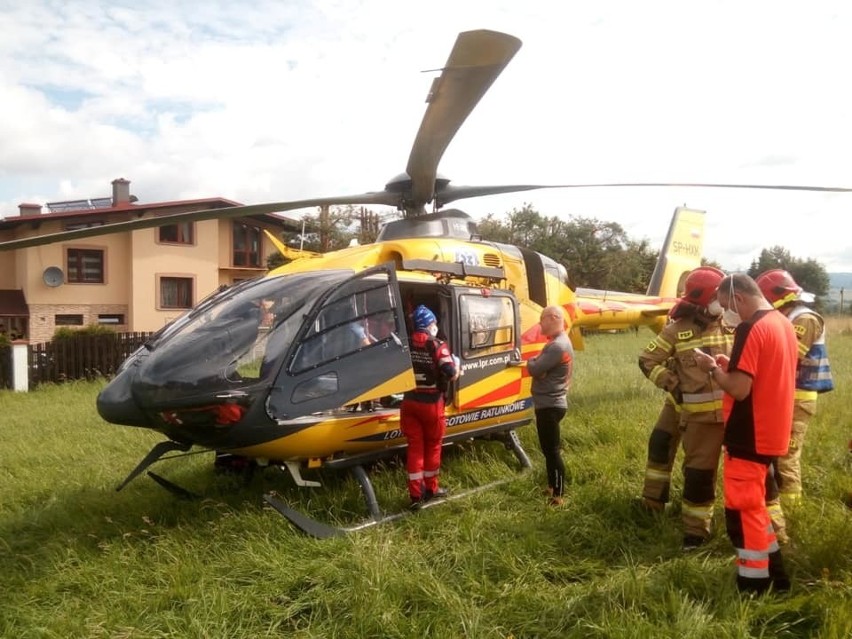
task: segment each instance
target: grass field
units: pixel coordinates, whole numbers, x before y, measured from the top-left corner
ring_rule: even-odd
[[[518,473],[516,459],[496,442],[459,446],[445,454],[444,483],[456,491],[506,477],[510,482],[377,528],[325,541],[304,537],[261,501],[262,492],[273,489],[304,512],[353,524],[366,513],[356,481],[342,475],[323,475],[324,490],[299,489],[273,468],[248,483],[213,474],[210,454],[163,462],[154,470],[207,498],[199,501],[180,501],[145,477],[116,494],[115,487],[159,438],[153,433],[108,425],[98,418],[94,405],[99,382],[46,387],[28,394],[0,393],[0,637],[40,637],[665,637],[692,638],[801,637],[844,638],[852,636],[852,512],[841,501],[851,489],[848,410],[852,377],[852,322],[832,321],[828,348],[838,389],[823,397],[804,452],[806,501],[787,517],[793,543],[785,552],[794,587],[787,596],[740,597],[734,586],[733,550],[724,533],[721,502],[716,507],[717,536],[699,552],[682,554],[678,507],[659,517],[641,516],[630,507],[641,488],[647,438],[663,398],[639,372],[635,358],[651,334],[594,335],[578,359],[571,409],[563,424],[564,454],[568,468],[567,504],[559,510],[545,506],[543,464],[531,426],[520,433],[534,464],[532,472]],[[390,462],[374,470],[374,484],[384,510],[399,511],[406,504],[404,469]]]

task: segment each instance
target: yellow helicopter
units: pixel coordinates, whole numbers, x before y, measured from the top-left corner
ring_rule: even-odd
[[[464,374],[448,389],[446,442],[483,438],[502,439],[525,467],[530,463],[514,431],[532,420],[531,384],[524,363],[545,345],[537,323],[542,307],[557,303],[565,309],[575,347],[582,348],[582,328],[662,327],[684,274],[700,264],[703,239],[703,212],[677,208],[646,296],[571,289],[565,268],[549,257],[524,248],[480,240],[472,219],[460,211],[442,209],[446,204],[463,198],[544,188],[599,185],[454,186],[437,174],[437,164],[461,124],[521,46],[516,37],[483,29],[460,34],[439,77],[432,83],[427,108],[405,170],[381,191],[170,215],[17,240],[0,245],[5,250],[180,222],[346,204],[395,206],[404,216],[384,226],[376,242],[320,255],[296,254],[297,259],[258,278],[218,291],[157,333],[127,360],[97,398],[98,412],[107,422],[156,430],[165,436],[124,480],[119,489],[170,452],[202,447],[236,459],[286,468],[299,486],[316,485],[302,476],[305,469],[348,468],[356,475],[373,522],[383,518],[364,464],[405,449],[396,398],[415,384],[408,344],[408,314],[422,303],[434,311]],[[266,500],[302,529],[322,537],[330,531],[268,495]],[[156,481],[176,491],[179,487],[149,472]],[[727,187],[780,188],[755,185],[699,185]],[[293,250],[274,240],[284,255]]]

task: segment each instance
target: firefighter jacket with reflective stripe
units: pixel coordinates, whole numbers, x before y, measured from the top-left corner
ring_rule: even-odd
[[[799,305],[787,314],[788,319],[792,322],[798,342],[798,361],[796,381],[796,400],[816,400],[816,394],[833,390],[833,383],[825,343],[825,328],[823,318],[807,306]]]
[[[648,345],[639,355],[639,367],[648,379],[660,388],[672,394],[681,406],[683,412],[693,419],[721,421],[722,391],[709,375],[698,368],[694,348],[714,356],[721,354],[729,355],[733,344],[733,328],[723,326],[720,319],[695,315],[691,317],[682,317],[668,324]]]

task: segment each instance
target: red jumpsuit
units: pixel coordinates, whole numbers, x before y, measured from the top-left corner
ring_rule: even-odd
[[[411,355],[416,384],[416,388],[404,394],[400,416],[401,428],[408,441],[407,454],[408,487],[409,495],[413,503],[436,494],[438,490],[438,477],[440,469],[442,442],[446,427],[444,411],[444,394],[448,381],[455,377],[456,367],[448,345],[444,342],[432,337],[424,330],[418,330],[411,335]]]

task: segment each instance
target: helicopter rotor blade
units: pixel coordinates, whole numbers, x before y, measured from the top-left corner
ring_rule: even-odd
[[[676,183],[651,182],[647,183],[598,183],[576,184],[546,185],[506,185],[484,186],[455,186],[449,185],[440,190],[436,195],[436,201],[439,208],[448,203],[467,198],[542,189],[594,188],[652,187],[714,188],[799,191],[812,192],[841,193],[852,192],[852,187],[835,187],[804,185],[775,185],[720,183]]]
[[[180,223],[219,219],[225,219],[284,212],[299,209],[327,205],[367,205],[372,204],[394,206],[398,203],[399,195],[384,191],[353,195],[318,198],[285,202],[279,202],[218,208],[169,214],[156,217],[149,217],[54,233],[0,242],[0,252],[37,246],[63,241],[67,241],[100,236],[118,232],[125,232]],[[131,216],[134,212],[131,207],[128,211]]]
[[[427,98],[428,106],[410,154],[406,171],[411,180],[410,201],[405,203],[405,212],[415,212],[433,200],[438,163],[450,142],[473,109],[521,46],[521,41],[513,36],[488,30],[478,30],[460,33],[440,76],[434,80]]]

